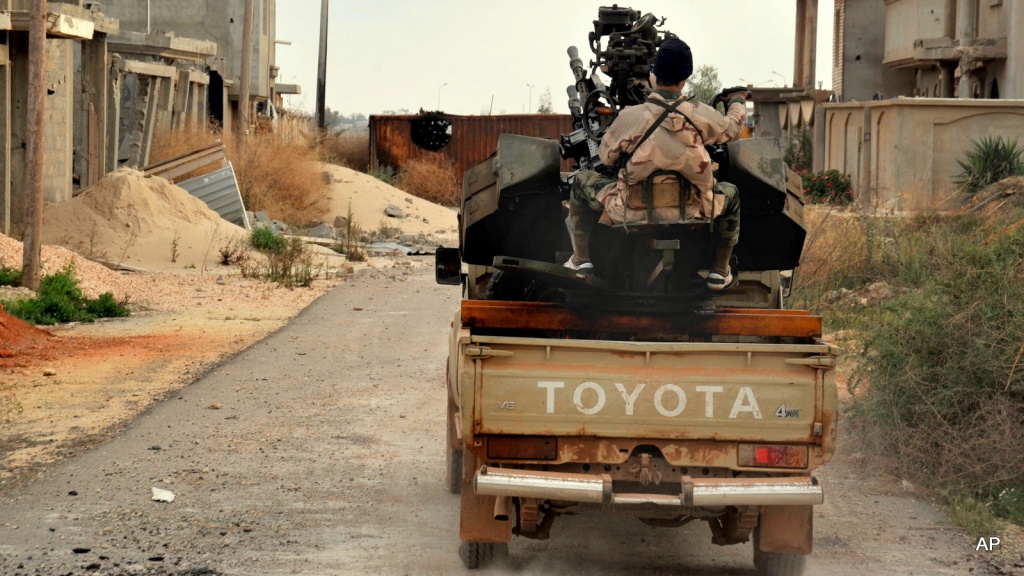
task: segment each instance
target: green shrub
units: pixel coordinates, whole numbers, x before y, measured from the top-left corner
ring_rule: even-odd
[[[5,263],[0,263],[0,286],[12,286],[17,287],[21,286],[23,274],[23,270],[8,267]]]
[[[809,204],[830,204],[843,205],[850,204],[854,199],[854,193],[851,180],[849,176],[834,169],[817,173],[806,171],[800,173],[803,183],[803,192],[805,196],[805,202]]]
[[[952,522],[963,529],[969,536],[979,538],[985,536],[990,536],[999,532],[1000,523],[990,509],[983,501],[967,496],[958,496],[949,498],[946,507],[947,514]]]
[[[1024,523],[1024,459],[1020,459],[1020,446],[1024,444],[1024,275],[1024,228],[1021,224],[1024,211],[1011,205],[1001,215],[990,217],[967,215],[941,217],[924,215],[909,219],[888,219],[902,222],[901,234],[891,234],[892,264],[873,269],[902,290],[902,294],[875,310],[863,308],[859,314],[863,353],[850,385],[857,393],[847,413],[851,423],[875,445],[868,450],[881,455],[901,478],[950,495],[951,517],[967,530],[983,530],[991,521],[970,519],[979,505],[994,517]]]
[[[989,185],[1009,177],[1024,175],[1024,148],[1019,147],[1017,139],[1005,140],[1001,137],[986,136],[979,141],[972,141],[973,148],[966,156],[966,161],[957,161],[963,171],[959,176],[959,182],[963,191],[969,194],[974,194]]]
[[[264,226],[256,226],[250,233],[249,241],[254,248],[262,252],[268,253],[279,254],[284,251],[286,244],[286,239],[281,235],[274,232],[270,227]]]
[[[241,265],[241,272],[243,277],[260,279],[279,283],[289,287],[298,286],[307,287],[325,271],[322,263],[318,263],[316,257],[299,238],[282,239],[285,245],[279,253],[267,252],[265,261],[258,259],[246,259]]]
[[[88,313],[98,318],[122,318],[130,316],[130,312],[122,303],[117,301],[111,292],[102,293],[96,300],[88,300],[86,309]]]
[[[62,270],[42,278],[37,298],[4,303],[4,309],[12,315],[33,324],[46,325],[74,322],[94,322],[97,318],[126,317],[130,315],[126,302],[117,302],[112,293],[105,293],[93,301],[85,297],[76,278],[73,265],[70,264]]]
[[[374,177],[388,185],[392,185],[394,182],[396,173],[394,168],[390,166],[379,166],[370,174]]]

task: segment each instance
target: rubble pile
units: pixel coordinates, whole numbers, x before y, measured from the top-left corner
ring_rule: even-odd
[[[63,246],[87,257],[156,271],[165,269],[199,267],[216,261],[220,247],[245,236],[245,230],[224,220],[203,202],[182,189],[159,177],[148,177],[140,171],[124,169],[112,173],[71,201],[48,205],[44,213],[43,243]]]

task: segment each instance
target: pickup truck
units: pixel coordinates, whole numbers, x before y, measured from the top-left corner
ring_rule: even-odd
[[[460,554],[467,568],[478,568],[505,554],[512,537],[548,539],[559,515],[609,509],[656,527],[677,528],[698,520],[710,524],[713,544],[725,546],[753,541],[753,563],[764,576],[801,575],[813,542],[813,506],[823,503],[824,487],[813,472],[832,458],[836,441],[838,405],[835,372],[838,349],[822,341],[822,319],[804,311],[783,309],[786,273],[775,270],[741,270],[741,286],[730,293],[706,297],[700,304],[680,305],[676,294],[640,294],[630,297],[600,290],[585,278],[554,264],[562,256],[533,254],[516,239],[540,235],[517,232],[515,226],[552,227],[564,234],[561,212],[544,222],[552,207],[543,194],[516,196],[517,184],[538,190],[538,171],[557,170],[557,159],[536,170],[504,170],[508,158],[543,157],[542,153],[509,152],[519,145],[547,145],[501,138],[497,155],[465,175],[461,249],[439,249],[436,273],[441,284],[462,284],[465,295],[451,325],[447,374],[447,487],[461,497]],[[802,205],[792,199],[800,190],[790,171],[788,181],[780,176],[785,224],[802,225]],[[474,215],[473,204],[488,194],[498,197],[483,214]],[[526,279],[516,289],[502,289],[512,274]],[[744,148],[737,148],[732,156],[743,158]],[[515,199],[503,214],[505,198]],[[537,291],[538,278],[547,289]]]

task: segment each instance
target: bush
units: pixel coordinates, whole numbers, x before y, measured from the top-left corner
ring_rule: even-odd
[[[296,286],[308,287],[316,279],[325,272],[324,266],[316,261],[316,257],[299,238],[282,239],[285,247],[279,252],[264,251],[265,260],[253,260],[247,259],[242,262],[241,270],[243,277],[275,282],[291,287]]]
[[[394,183],[395,177],[395,171],[393,167],[389,166],[378,166],[371,175],[386,184],[391,185]]]
[[[1006,141],[1001,137],[986,136],[979,141],[972,141],[973,150],[967,153],[966,161],[957,161],[963,171],[959,177],[959,183],[963,191],[973,195],[983,188],[1006,178],[1014,176],[1024,175],[1024,148],[1020,148],[1016,139]]]
[[[287,241],[283,236],[274,232],[270,227],[264,226],[256,226],[251,231],[249,237],[249,241],[252,247],[262,252],[278,254],[284,251]]]
[[[362,232],[361,226],[355,221],[351,203],[348,206],[347,216],[344,234],[344,240],[337,245],[336,251],[345,255],[350,262],[361,262],[367,260],[367,256],[364,250],[360,239]]]
[[[0,286],[10,286],[17,287],[21,286],[23,274],[23,270],[8,267],[5,263],[0,262]]]
[[[327,196],[328,184],[324,181],[323,172],[319,166],[320,154],[317,141],[301,136],[289,138],[282,134],[257,132],[249,135],[244,154],[238,145],[235,136],[210,128],[192,125],[183,129],[168,131],[159,131],[155,134],[151,162],[157,162],[195,149],[221,139],[226,147],[228,159],[233,165],[246,209],[252,211],[265,211],[273,217],[292,225],[301,225],[310,221],[323,218],[329,207]],[[219,166],[214,165],[178,178],[180,181],[216,170]]]
[[[864,451],[879,455],[895,475],[947,495],[952,517],[970,530],[980,530],[992,522],[968,523],[974,509],[981,505],[996,518],[1024,522],[1024,460],[1019,457],[1024,440],[1024,283],[1024,210],[1011,203],[994,216],[922,214],[912,218],[845,217],[833,220],[832,236],[846,240],[830,248],[840,273],[807,274],[820,290],[829,281],[859,287],[882,278],[897,288],[894,299],[876,309],[862,307],[841,320],[859,328],[863,349],[848,387],[855,396],[846,414],[867,445]]]
[[[321,138],[319,147],[322,161],[343,166],[361,172],[368,172],[370,163],[369,142],[369,132],[345,132],[338,134],[328,134]]]
[[[815,173],[807,171],[801,173],[803,184],[803,192],[805,196],[805,202],[809,204],[833,204],[844,205],[852,203],[854,199],[854,193],[850,177],[834,169]]]
[[[395,180],[394,185],[414,196],[445,206],[455,206],[459,204],[461,199],[461,191],[460,180],[456,173],[456,165],[454,161],[440,153],[430,153],[407,161]]]
[[[48,325],[72,322],[92,322],[99,318],[129,317],[130,313],[126,307],[128,302],[117,302],[112,293],[105,293],[95,300],[90,300],[83,295],[76,278],[73,265],[69,265],[61,271],[42,277],[37,297],[29,300],[22,300],[4,303],[4,309],[12,315],[33,324]]]

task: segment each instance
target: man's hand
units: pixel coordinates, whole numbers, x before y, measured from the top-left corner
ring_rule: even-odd
[[[751,94],[749,90],[744,89],[736,91],[728,92],[723,94],[723,100],[727,102],[734,98],[743,98],[744,100],[748,100],[751,98]]]
[[[716,106],[719,102],[726,104],[731,100],[735,98],[742,98],[746,100],[750,99],[751,95],[750,91],[745,87],[735,87],[726,89],[719,93],[711,102],[712,106]]]

